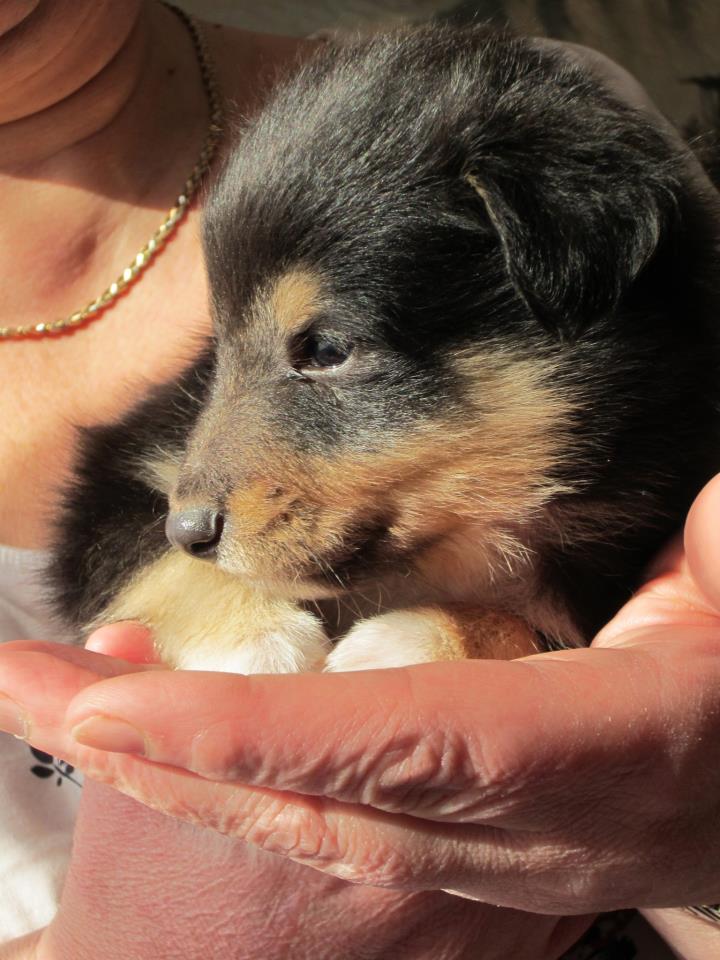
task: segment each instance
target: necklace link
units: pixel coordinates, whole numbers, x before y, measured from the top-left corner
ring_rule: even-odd
[[[0,327],[0,340],[33,339],[55,336],[95,321],[120,296],[134,285],[165,244],[185,216],[197,191],[213,162],[223,131],[223,112],[214,63],[208,51],[205,39],[195,19],[180,8],[166,4],[182,21],[188,29],[196,56],[209,110],[209,121],[200,155],[175,202],[149,240],[116,279],[95,299],[79,310],[64,318],[49,322],[5,327]]]

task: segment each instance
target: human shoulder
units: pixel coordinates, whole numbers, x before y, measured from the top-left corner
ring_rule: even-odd
[[[304,38],[254,32],[224,25],[202,21],[201,26],[216,67],[219,85],[224,98],[230,105],[232,113],[244,117],[251,116],[259,110],[278,77],[290,70],[312,54],[324,42],[317,38]]]

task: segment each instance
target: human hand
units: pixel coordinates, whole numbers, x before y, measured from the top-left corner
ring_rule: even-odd
[[[704,763],[704,743],[714,734],[717,628],[703,622],[684,624],[685,633],[660,636],[646,624],[615,647],[533,658],[524,662],[441,664],[403,670],[351,675],[253,678],[151,672],[107,681],[77,696],[68,713],[68,726],[91,716],[120,717],[144,731],[143,744],[107,739],[104,746],[132,752],[125,755],[78,751],[74,760],[88,772],[176,816],[193,819],[339,877],[363,883],[406,889],[449,889],[492,902],[543,912],[570,913],[638,904],[665,905],[708,900],[716,889],[711,856],[705,873],[697,862],[697,843],[718,842],[707,835],[716,816],[717,772]],[[78,738],[101,743],[99,725],[76,728]]]
[[[538,917],[457,898],[437,891],[393,890],[350,884],[193,825],[175,821],[105,787],[86,781],[70,867],[59,914],[37,944],[8,947],[8,960],[142,960],[169,960],[180,955],[186,960],[249,960],[286,960],[290,950],[294,959],[383,960],[388,957],[416,960],[553,960],[581,935],[590,918]],[[51,644],[21,643],[0,647],[0,671],[4,689],[25,690],[24,707],[32,717],[30,734],[34,742],[79,764],[91,752],[71,743],[60,729],[69,699],[99,679],[159,668],[133,664],[95,653]],[[99,631],[93,646],[140,660],[152,658],[145,631],[121,626]],[[216,802],[214,783],[207,783],[207,806]]]
[[[597,638],[595,649],[541,655],[516,664],[483,663],[438,665],[348,677],[243,678],[203,675],[128,676],[98,684],[78,675],[61,698],[62,705],[78,691],[61,732],[48,727],[36,705],[35,741],[157,806],[210,823],[317,866],[361,881],[413,887],[442,883],[472,896],[510,897],[536,909],[565,910],[642,903],[702,902],[717,898],[713,864],[716,775],[704,762],[704,740],[715,741],[720,560],[711,535],[720,509],[720,483],[716,480],[700,496],[687,525],[687,560],[678,552],[668,557],[645,588]],[[97,711],[144,723],[152,755],[213,777],[209,780],[158,767],[133,755],[104,754],[74,745],[68,726]],[[460,732],[466,739],[451,740],[446,758],[481,760],[472,770],[437,762],[438,726],[429,740],[423,740],[422,720],[441,720],[439,736]],[[142,650],[142,637],[119,627],[99,645],[131,657]],[[198,721],[173,705],[181,682],[212,705]],[[476,668],[492,695],[482,704],[469,703],[467,668]],[[222,712],[215,685],[238,684],[245,699]],[[302,687],[309,681],[324,690],[308,718]],[[272,728],[257,729],[255,711],[276,709]],[[478,727],[447,724],[465,706]],[[237,774],[262,786],[256,790],[218,779]],[[451,804],[459,787],[469,787],[462,805]],[[169,733],[161,728],[171,714],[181,725]],[[438,696],[438,672],[448,684],[448,697]],[[414,711],[402,694],[409,689],[416,698]],[[303,749],[309,742],[315,748],[303,765]],[[483,720],[492,737],[482,744]],[[145,701],[143,690],[164,697]],[[431,784],[420,790],[418,780],[428,776]],[[272,733],[286,727],[286,742]],[[34,644],[34,655],[52,659]],[[16,674],[14,686],[28,688]],[[397,752],[384,757],[383,745]]]
[[[28,703],[40,745],[69,758],[92,775],[172,815],[210,826],[345,880],[407,890],[451,889],[467,896],[526,910],[556,914],[579,913],[632,905],[667,906],[718,899],[717,860],[720,838],[714,830],[720,801],[720,771],[707,761],[707,745],[717,741],[720,708],[720,563],[709,544],[720,501],[718,480],[701,495],[687,525],[688,557],[674,556],[598,638],[593,648],[538,655],[514,662],[471,661],[354,674],[250,677],[146,669],[78,686],[60,731],[43,722],[42,703]],[[7,676],[15,693],[31,686],[18,670]],[[109,730],[107,717],[131,726]]]

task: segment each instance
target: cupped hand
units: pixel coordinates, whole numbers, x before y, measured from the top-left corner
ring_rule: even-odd
[[[219,821],[217,783],[206,782],[206,799],[194,809],[182,806],[182,791],[176,791],[174,782],[143,781],[144,767],[117,755],[118,763],[130,762],[130,769],[116,774],[122,789],[162,810],[169,806],[188,823],[169,817],[89,779],[86,784],[73,846],[73,852],[59,913],[35,945],[9,953],[13,960],[166,960],[180,956],[187,960],[311,960],[384,960],[389,956],[403,960],[554,960],[582,934],[591,917],[540,917],[460,899],[438,891],[394,890],[351,884],[201,827]],[[68,701],[102,679],[154,669],[93,652],[39,643],[19,643],[0,647],[0,673],[3,689],[25,690],[19,727],[45,748],[93,771],[93,751],[78,746],[62,727]],[[99,631],[90,646],[142,661],[152,659],[152,649],[145,630],[119,625]],[[124,775],[133,775],[140,773],[137,790]],[[101,777],[111,781],[115,778],[104,764]],[[17,723],[17,704],[9,718]]]
[[[539,655],[515,662],[473,661],[352,674],[248,677],[167,671],[153,667],[121,669],[91,653],[12,645],[0,654],[1,690],[21,703],[31,741],[151,806],[356,883],[412,890],[451,890],[471,898],[537,912],[571,914],[632,905],[667,906],[720,899],[716,864],[720,855],[720,769],[712,759],[720,728],[720,556],[712,537],[720,519],[720,479],[702,493],[687,523],[687,555],[676,550],[589,649]],[[62,726],[48,706],[49,692],[67,707]],[[130,642],[118,627],[112,645]]]

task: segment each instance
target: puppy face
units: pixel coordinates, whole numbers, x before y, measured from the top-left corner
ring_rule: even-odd
[[[640,369],[647,379],[648,344],[668,336],[676,297],[647,276],[655,272],[676,215],[678,157],[659,132],[557,53],[480,29],[429,29],[327,51],[285,88],[241,140],[209,202],[205,238],[218,340],[216,368],[210,397],[193,433],[171,499],[172,517],[205,517],[195,537],[182,545],[255,583],[310,598],[395,574],[441,581],[458,564],[473,578],[511,576],[557,529],[556,509],[602,484],[628,433],[627,384]],[[585,535],[576,509],[575,535]]]
[[[557,471],[568,440],[573,410],[571,393],[552,384],[553,361],[508,350],[501,340],[488,340],[480,353],[459,344],[414,356],[415,346],[359,322],[343,323],[353,308],[321,295],[322,285],[316,276],[312,310],[300,305],[297,326],[276,315],[280,288],[309,290],[307,270],[286,273],[250,311],[242,350],[220,346],[214,393],[195,431],[172,502],[180,512],[210,505],[223,516],[223,532],[214,558],[226,571],[303,596],[315,596],[387,575],[390,570],[419,571],[449,539],[470,537],[485,544],[481,563],[494,564],[501,540],[504,553],[514,547],[511,533],[532,523],[549,499],[564,488]]]

